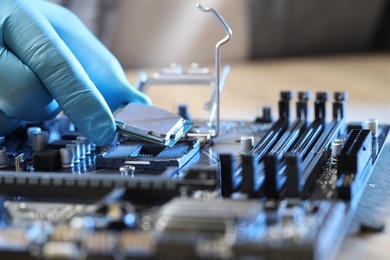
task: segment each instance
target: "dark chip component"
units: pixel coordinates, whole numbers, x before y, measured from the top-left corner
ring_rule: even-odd
[[[32,155],[32,159],[33,167],[36,169],[55,169],[60,167],[60,155],[58,150],[48,149],[49,150],[44,150],[36,152]]]

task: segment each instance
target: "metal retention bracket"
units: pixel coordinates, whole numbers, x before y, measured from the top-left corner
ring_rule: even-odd
[[[215,131],[212,135],[213,138],[219,135],[220,119],[220,88],[221,90],[220,81],[220,50],[221,46],[229,42],[232,36],[232,30],[224,19],[215,9],[207,7],[203,7],[199,2],[197,5],[198,9],[204,12],[209,12],[215,16],[222,26],[226,33],[226,36],[215,44],[215,54],[214,58],[215,68],[215,78],[214,95],[214,99],[210,117],[209,122],[209,127],[212,127],[213,120],[215,117]]]
[[[221,74],[220,69],[220,47],[230,41],[232,34],[232,30],[222,16],[216,11],[213,8],[205,7],[198,3],[196,7],[203,12],[209,12],[215,16],[222,26],[226,33],[225,37],[216,43],[215,47],[214,64],[215,68],[214,77],[211,73],[209,69],[201,67],[199,64],[192,63],[188,72],[183,71],[183,67],[178,64],[172,63],[169,68],[165,68],[150,77],[148,75],[145,71],[141,71],[138,77],[138,81],[135,86],[138,89],[143,92],[146,92],[148,87],[155,85],[168,85],[173,84],[178,85],[182,84],[197,85],[202,85],[207,84],[213,87],[211,99],[205,104],[204,108],[210,112],[209,118],[207,120],[206,126],[198,126],[195,132],[187,134],[196,137],[216,137],[219,135],[220,121],[220,94],[223,88],[227,75],[230,70],[230,66],[226,65],[223,69]]]

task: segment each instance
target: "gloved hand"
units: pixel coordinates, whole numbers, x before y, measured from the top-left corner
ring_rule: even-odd
[[[149,99],[141,93],[131,88],[119,63],[113,55],[95,38],[75,15],[63,7],[41,0],[0,0],[0,135],[4,135],[15,129],[21,120],[36,121],[42,121],[52,119],[62,109],[83,135],[98,145],[107,145],[113,140],[116,128],[111,111],[123,104],[129,102],[150,103]]]

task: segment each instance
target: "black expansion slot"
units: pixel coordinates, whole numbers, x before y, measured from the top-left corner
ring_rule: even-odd
[[[372,153],[372,139],[371,130],[362,129],[364,130],[356,129],[352,130],[337,157],[338,165],[338,172],[339,178],[337,184],[338,198],[345,200],[351,200],[353,196],[354,191],[364,177],[364,171],[366,167],[371,167]]]
[[[265,176],[262,169],[264,167],[262,163],[265,155],[266,155],[284,135],[289,126],[290,108],[290,101],[292,97],[292,91],[282,91],[279,103],[279,119],[272,126],[263,137],[255,146],[249,154],[243,154],[241,157],[241,167],[239,167],[237,172],[239,177],[241,177],[241,188],[242,192],[247,193],[251,197],[255,196],[255,194],[259,192],[265,180]]]
[[[333,121],[326,125],[325,102],[327,99],[327,94],[323,93],[317,93],[317,99],[315,105],[315,121],[319,121],[317,130],[319,130],[320,126],[324,126],[324,131],[319,135],[318,140],[310,139],[316,143],[307,143],[307,147],[302,146],[300,150],[291,152],[286,154],[287,170],[287,184],[286,197],[305,197],[316,178],[320,168],[329,157],[331,144],[340,134],[344,132],[346,128],[346,124],[344,118],[344,102],[346,98],[346,93],[342,92],[337,92],[334,96],[335,100],[333,103]],[[309,137],[309,135],[304,135],[303,138]],[[310,151],[305,154],[305,150]],[[317,131],[313,131],[314,134]]]
[[[264,195],[268,198],[272,198],[277,199],[286,182],[285,165],[283,157],[297,142],[307,127],[308,111],[308,101],[311,96],[311,92],[298,92],[298,100],[296,104],[296,109],[297,119],[286,131],[270,152],[264,157],[264,170],[265,174],[264,189]]]

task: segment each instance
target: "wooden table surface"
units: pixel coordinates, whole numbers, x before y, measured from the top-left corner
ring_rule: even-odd
[[[347,103],[347,121],[376,118],[383,122],[390,123],[390,54],[366,54],[357,56],[343,56],[274,60],[246,62],[236,62],[230,63],[231,69],[221,96],[221,118],[230,119],[253,119],[256,114],[256,108],[265,105],[270,105],[274,107],[273,113],[276,117],[276,107],[280,90],[292,90],[296,92],[301,90],[320,91],[346,91],[350,94]],[[210,96],[210,88],[204,87],[184,87],[163,87],[151,88],[149,95],[156,106],[163,107],[170,109],[177,103],[188,103],[191,115],[196,118],[206,115],[203,109],[203,104]],[[132,70],[127,74],[131,84],[136,82],[138,70]]]
[[[250,120],[255,118],[257,108],[265,105],[274,107],[273,114],[276,118],[276,106],[281,90],[292,90],[296,92],[301,90],[320,91],[346,91],[350,94],[347,103],[347,121],[360,121],[370,118],[377,118],[382,123],[390,123],[390,54],[381,53],[326,57],[314,57],[230,63],[231,67],[221,98],[221,119],[246,119]],[[344,242],[336,259],[390,259],[390,226],[388,226],[384,233],[368,235],[350,235]],[[210,88],[188,87],[164,87],[151,88],[149,94],[155,105],[169,109],[180,103],[188,103],[191,115],[195,117],[203,117],[207,115],[203,109],[203,105],[210,96]],[[381,211],[387,213],[381,218],[385,223],[390,224],[390,203],[381,205]],[[138,70],[132,70],[127,73],[130,82],[134,84],[136,82]],[[385,187],[389,186],[386,182]]]

